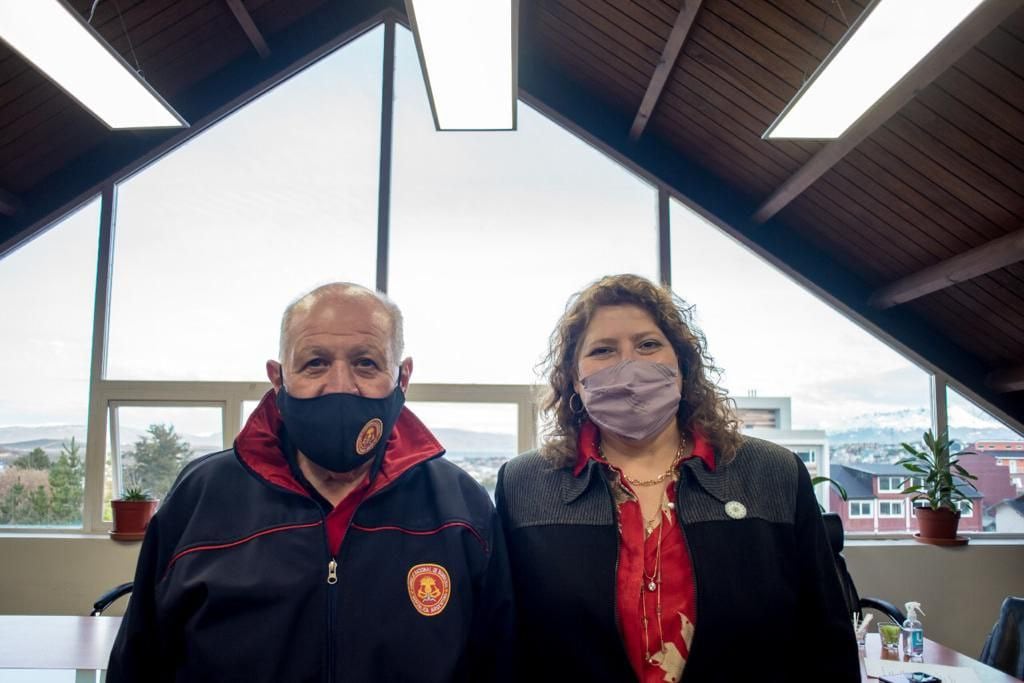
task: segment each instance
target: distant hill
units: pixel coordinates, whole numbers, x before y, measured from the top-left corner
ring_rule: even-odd
[[[84,425],[51,425],[34,427],[14,426],[0,428],[0,455],[8,453],[14,456],[26,453],[37,447],[43,449],[52,458],[56,458],[65,439],[74,438],[85,447],[86,429]],[[478,432],[468,430],[440,428],[433,431],[448,452],[485,455],[492,454],[514,454],[516,449],[516,438],[514,434]],[[182,433],[183,439],[188,442],[197,454],[217,451],[223,447],[219,436]],[[122,426],[120,430],[120,440],[123,448],[128,449],[141,437],[147,433],[143,430]]]
[[[47,425],[45,426],[16,426],[0,427],[0,454],[5,452],[17,454],[26,453],[37,447],[42,449],[53,458],[59,454],[62,443],[72,437],[84,447],[86,436],[86,427],[82,425]],[[182,438],[189,443],[196,453],[212,452],[223,448],[219,435],[198,435],[182,433]],[[141,436],[148,434],[145,430],[122,426],[120,430],[120,441],[123,448],[130,448]]]
[[[42,438],[32,440],[12,443],[0,444],[0,448],[11,451],[23,451],[27,452],[41,447],[45,452],[59,451],[64,440],[58,439],[48,439]]]
[[[919,442],[923,432],[931,428],[931,415],[928,409],[922,409],[875,413],[860,415],[848,421],[846,429],[826,432],[831,444],[861,443],[886,443]],[[951,437],[962,444],[972,443],[979,440],[1017,440],[1022,438],[1011,430],[983,419],[967,411],[951,407],[950,422],[954,425],[951,429]]]

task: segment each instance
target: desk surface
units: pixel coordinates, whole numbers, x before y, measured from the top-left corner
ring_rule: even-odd
[[[926,638],[923,659],[924,663],[971,668],[975,672],[982,683],[1019,683],[1020,679],[1013,677],[936,642]],[[862,681],[866,682],[877,683],[877,679],[867,677],[864,670],[864,658],[898,660],[908,661],[897,653],[883,652],[878,633],[868,633],[861,661],[861,673]]]
[[[0,615],[0,669],[105,669],[111,648],[121,621],[120,617],[47,616],[34,615]],[[968,667],[975,671],[982,683],[1019,683],[1019,680],[926,638],[924,657],[926,663]],[[901,659],[897,654],[883,653],[877,633],[868,633],[863,656],[870,658]],[[861,661],[862,681],[877,682],[864,675],[863,657]]]
[[[105,669],[114,640],[121,621],[120,617],[45,616],[37,615],[0,615],[0,669]]]

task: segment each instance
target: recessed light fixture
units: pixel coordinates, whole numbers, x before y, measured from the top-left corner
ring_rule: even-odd
[[[188,125],[77,13],[60,0],[0,0],[0,38],[110,128],[184,127]]]
[[[981,4],[985,0],[876,0],[862,15],[764,134],[765,139],[793,138],[820,139],[838,138]]]
[[[516,126],[518,0],[406,0],[407,13],[413,30],[437,130],[514,130]]]

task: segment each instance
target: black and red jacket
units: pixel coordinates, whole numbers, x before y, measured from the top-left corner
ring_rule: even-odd
[[[511,583],[504,543],[494,508],[484,489],[459,468],[440,457],[444,449],[412,413],[404,409],[394,429],[384,457],[354,514],[342,504],[333,510],[298,480],[283,445],[281,420],[270,391],[253,414],[231,449],[203,457],[186,466],[149,526],[140,553],[132,597],[113,648],[107,676],[108,683],[152,681],[283,682],[399,681],[436,682],[502,680],[511,668],[513,626]]]

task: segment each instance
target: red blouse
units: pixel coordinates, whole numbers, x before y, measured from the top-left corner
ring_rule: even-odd
[[[674,510],[675,485],[667,485],[667,502],[662,511],[661,524],[645,539],[644,521],[638,500],[619,469],[607,463],[599,454],[597,446],[599,435],[593,424],[588,422],[581,426],[577,447],[578,457],[574,472],[577,477],[590,459],[600,462],[610,482],[617,506],[620,538],[616,592],[616,598],[621,634],[629,661],[640,683],[659,683],[679,681],[684,669],[695,627],[696,611],[696,586],[690,556]],[[700,457],[709,470],[715,467],[713,448],[698,434],[693,434],[693,456]],[[661,537],[661,565],[663,569],[660,590],[661,619],[657,614],[660,591],[648,589],[657,565],[659,533]],[[661,651],[662,640],[666,647]]]

